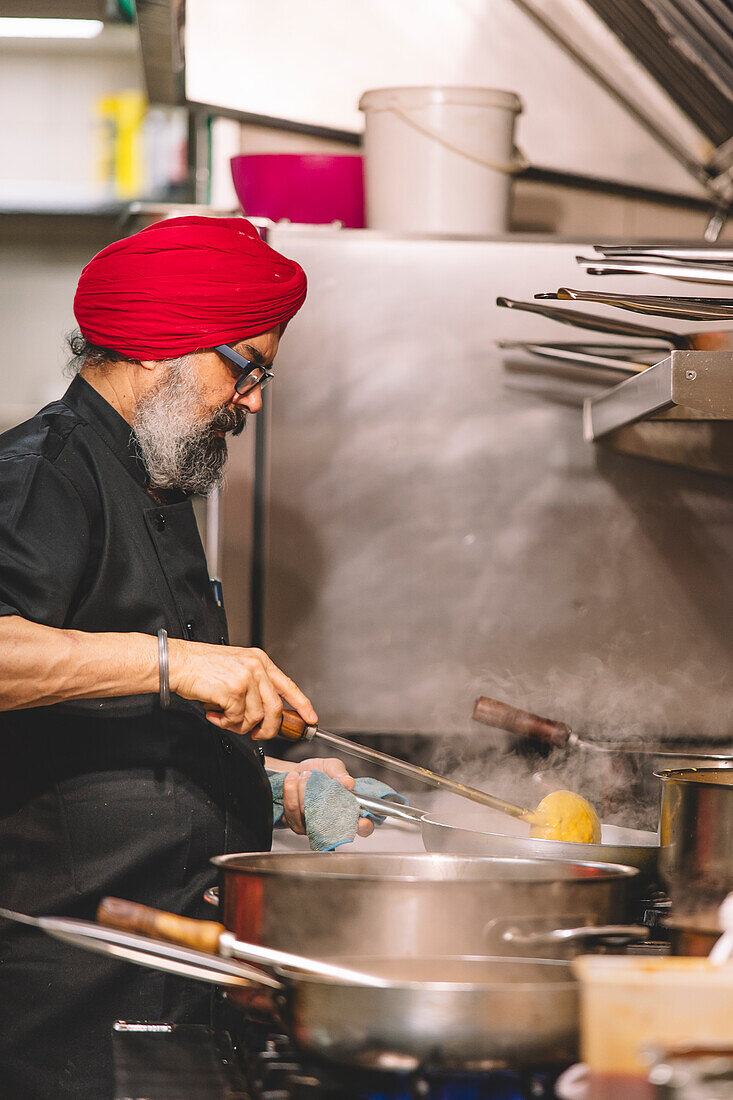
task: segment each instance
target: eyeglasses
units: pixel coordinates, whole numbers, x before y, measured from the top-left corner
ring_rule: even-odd
[[[215,350],[238,367],[242,372],[235,383],[234,389],[241,396],[245,395],[259,385],[264,389],[274,377],[274,373],[268,369],[251,361],[246,359],[226,344],[215,346]]]

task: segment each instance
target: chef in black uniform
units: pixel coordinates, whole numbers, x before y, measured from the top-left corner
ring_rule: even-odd
[[[256,413],[284,327],[306,298],[303,269],[267,246],[245,219],[182,218],[161,222],[104,250],[84,268],[74,304],[81,331],[73,343],[77,373],[63,398],[0,438],[0,906],[30,914],[57,914],[92,919],[102,895],[120,896],[194,917],[208,916],[202,894],[215,879],[209,858],[226,851],[269,850],[272,830],[271,793],[262,758],[248,736],[267,740],[278,731],[283,698],[310,724],[318,719],[308,698],[261,650],[228,646],[226,618],[209,580],[190,496],[216,484],[226,459],[225,433],[242,431],[247,413]],[[0,935],[0,1096],[9,1100],[100,1100],[113,1094],[112,1025],[115,1019],[209,1022],[208,987],[65,946],[30,928],[5,923]],[[303,792],[309,768],[321,766],[348,786],[354,784],[340,761],[307,761],[286,779],[286,818],[294,831],[303,832]]]

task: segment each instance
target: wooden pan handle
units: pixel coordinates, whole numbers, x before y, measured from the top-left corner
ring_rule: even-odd
[[[291,741],[310,740],[309,732],[315,728],[308,725],[302,717],[293,710],[284,709],[282,715],[280,730],[279,735]]]
[[[114,928],[146,935],[156,939],[184,945],[211,954],[217,954],[220,936],[227,930],[222,923],[188,918],[129,901],[107,896],[100,903],[96,916],[98,923]]]
[[[474,702],[473,719],[478,722],[516,734],[530,741],[535,741],[551,747],[563,747],[567,745],[572,732],[569,726],[564,723],[554,721],[517,708],[482,695]]]

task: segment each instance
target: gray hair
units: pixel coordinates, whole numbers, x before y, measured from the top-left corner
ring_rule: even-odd
[[[101,368],[110,363],[134,361],[114,350],[96,345],[87,339],[78,328],[67,334],[66,341],[70,354],[66,364],[64,372],[67,376],[72,377],[80,372],[83,367],[87,366],[97,368]]]

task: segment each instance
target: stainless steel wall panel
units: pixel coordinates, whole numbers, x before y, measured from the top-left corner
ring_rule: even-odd
[[[454,731],[469,729],[472,697],[479,688],[539,706],[583,728],[629,729],[632,710],[640,727],[719,732],[731,662],[733,590],[733,486],[729,482],[597,450],[582,439],[581,405],[594,386],[507,371],[494,343],[499,338],[547,339],[558,327],[544,318],[514,316],[492,305],[499,292],[519,298],[575,280],[578,244],[387,239],[368,233],[306,231],[273,229],[271,243],[302,262],[309,276],[309,299],[281,341],[269,408],[264,615],[264,644],[270,655],[312,696],[326,729]],[[635,292],[652,293],[658,281],[638,277]],[[224,576],[230,602],[236,587]]]

